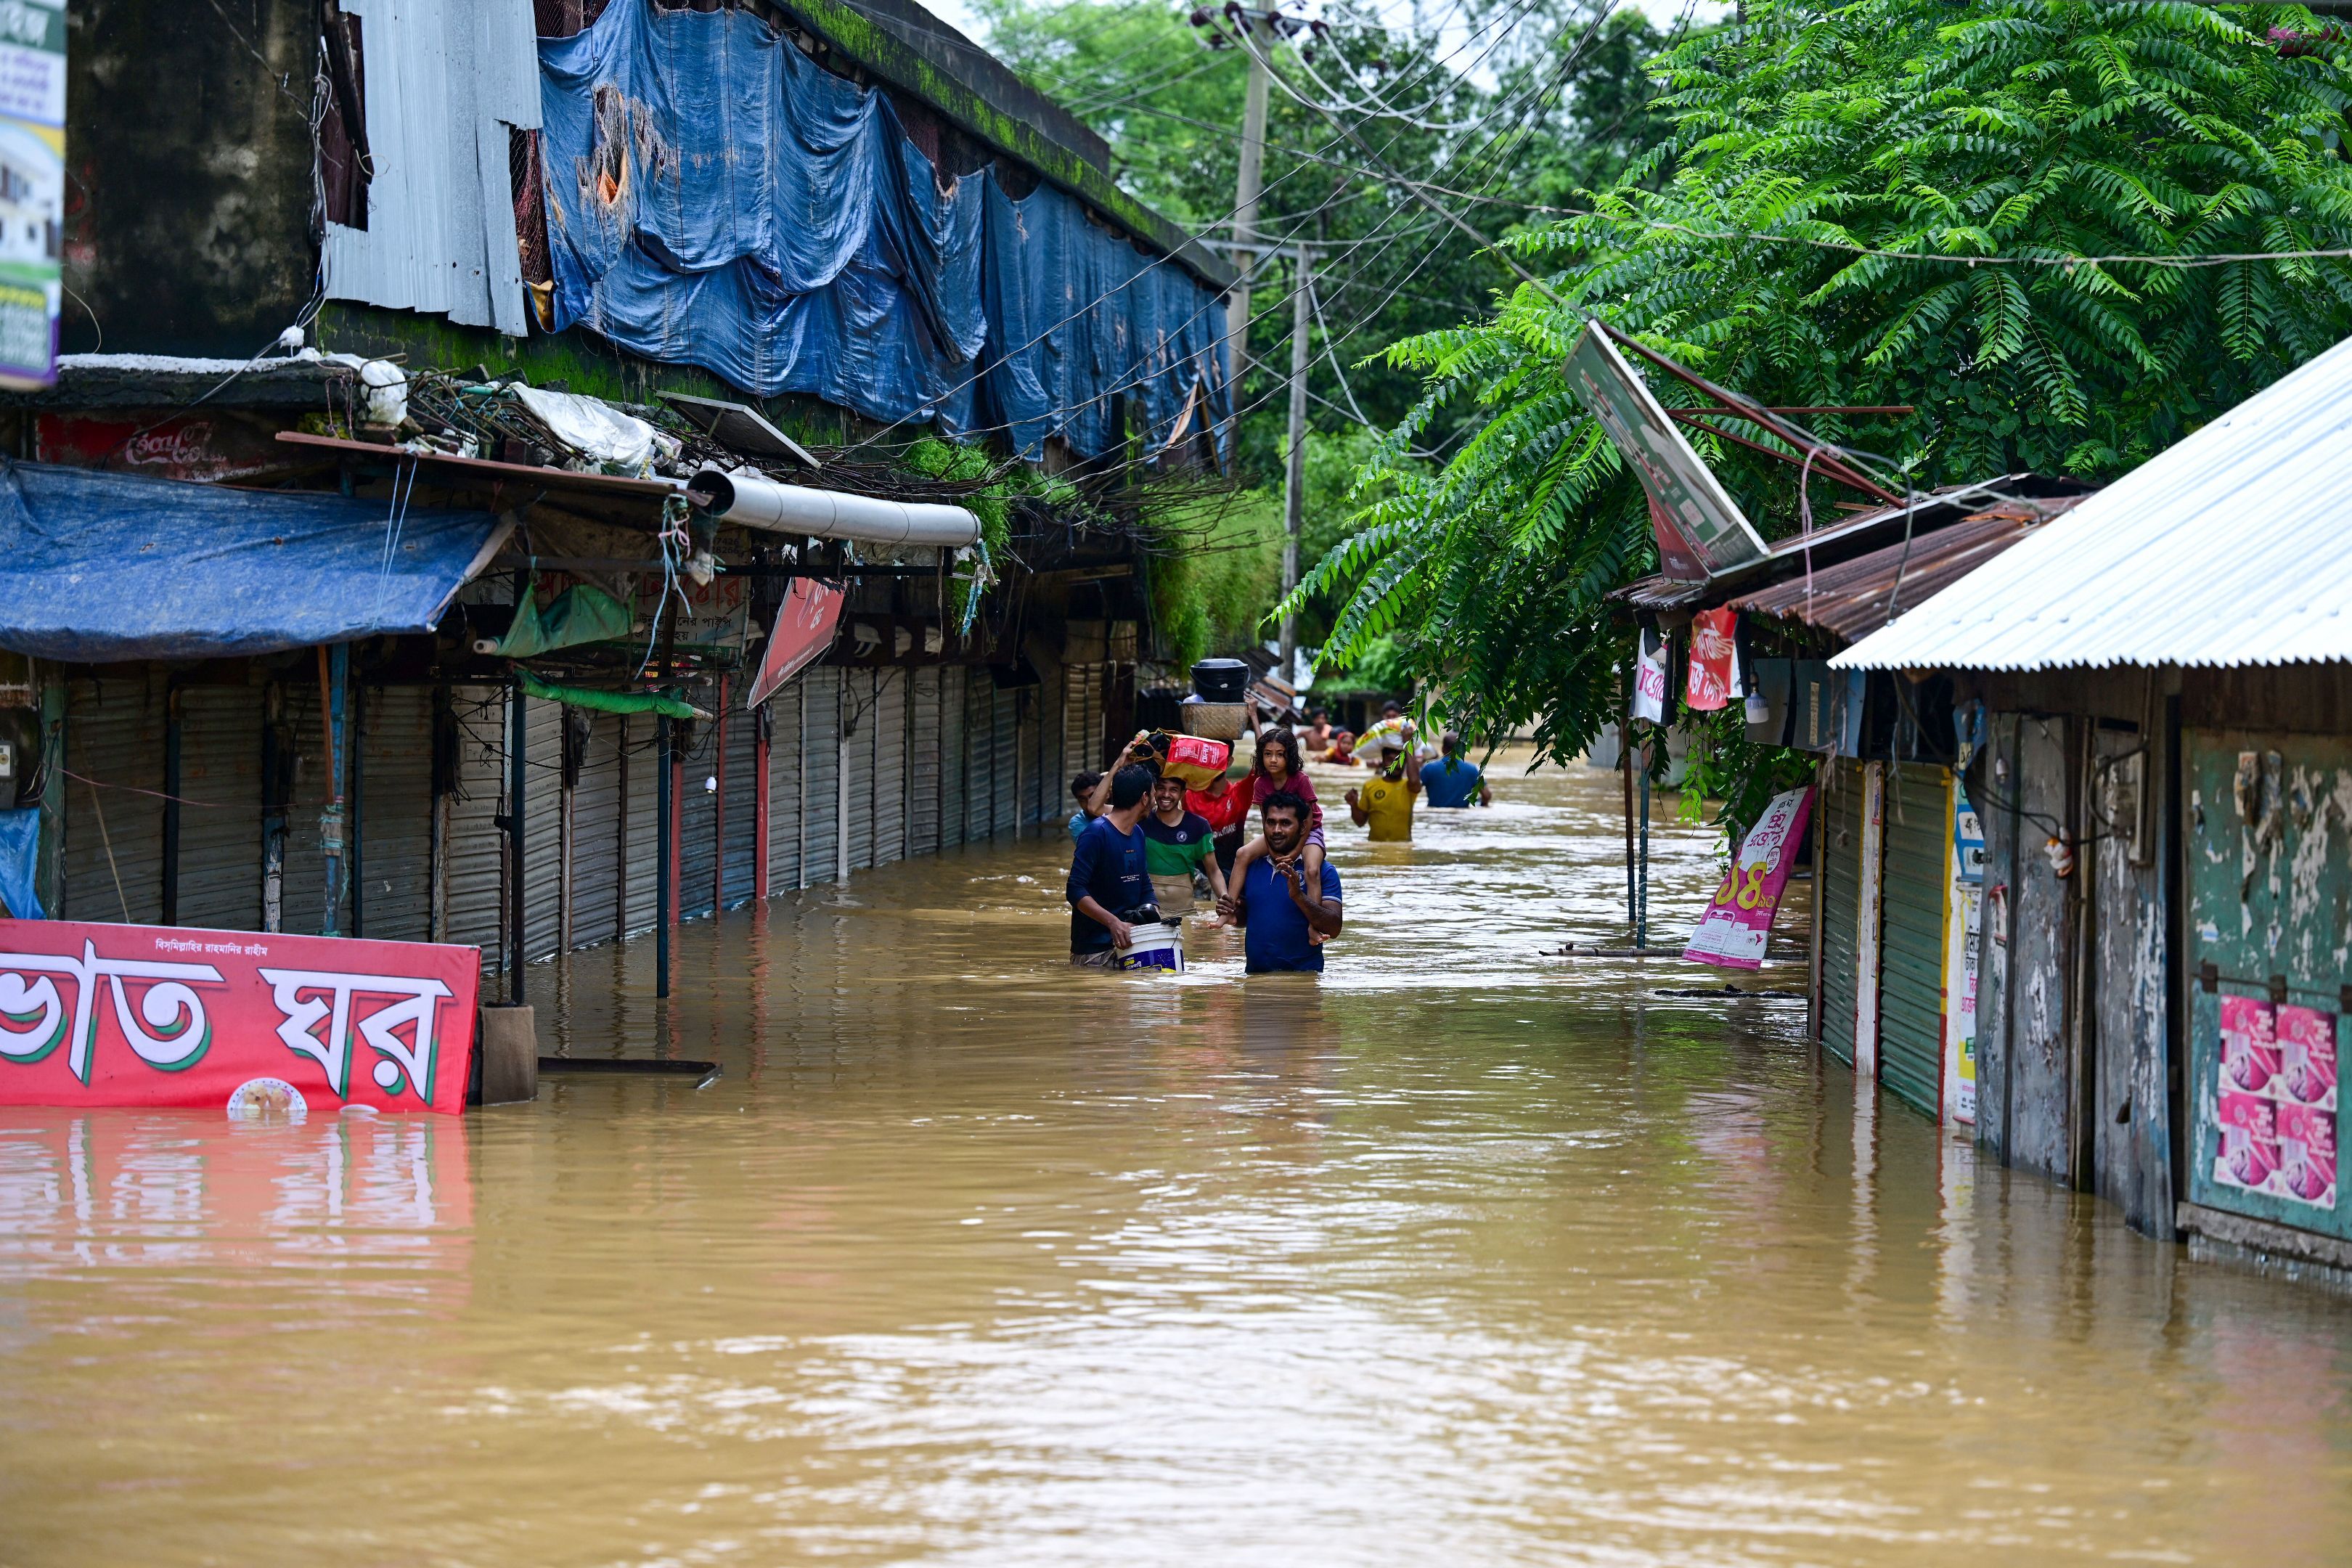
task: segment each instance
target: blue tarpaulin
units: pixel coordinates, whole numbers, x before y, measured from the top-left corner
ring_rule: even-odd
[[[1028,457],[1053,435],[1090,457],[1112,444],[1111,398],[1128,394],[1152,449],[1212,426],[1222,437],[1229,411],[1223,297],[1176,265],[1091,222],[1078,200],[1049,185],[1013,200],[987,169],[944,181],[903,130],[886,93],[833,76],[744,10],[655,12],[649,0],[615,0],[585,32],[541,42],[542,152],[558,330],[582,324],[650,359],[699,364],[753,395],[810,394],[882,420],[937,425],[959,438],[1003,432]]]
[[[17,919],[40,920],[47,918],[37,892],[39,812],[38,808],[0,809],[0,900],[8,914]]]
[[[386,634],[430,632],[455,593],[488,558],[505,528],[484,512],[393,511],[386,503],[326,495],[265,492],[68,468],[12,462],[0,467],[0,647],[76,663],[253,655]]]

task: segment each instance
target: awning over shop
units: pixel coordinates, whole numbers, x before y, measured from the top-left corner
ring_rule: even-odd
[[[0,464],[0,647],[42,658],[83,662],[245,656],[383,635],[431,632],[459,587],[488,562],[513,525],[484,512],[425,511],[329,495],[254,491],[43,465]]]

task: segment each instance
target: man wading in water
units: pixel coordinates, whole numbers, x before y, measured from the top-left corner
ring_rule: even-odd
[[[1149,767],[1132,764],[1120,768],[1110,782],[1107,808],[1086,826],[1079,835],[1066,886],[1066,898],[1071,906],[1071,963],[1094,967],[1113,967],[1115,948],[1129,944],[1131,928],[1124,915],[1152,903],[1153,896],[1147,868],[1145,839],[1137,827],[1156,777]]]
[[[1195,898],[1194,878],[1204,874],[1213,898],[1223,900],[1227,885],[1215,852],[1213,827],[1202,816],[1186,808],[1187,789],[1181,779],[1164,775],[1154,782],[1150,809],[1138,824],[1146,840],[1146,861],[1162,918],[1180,921]]]
[[[1326,942],[1342,930],[1341,883],[1335,868],[1320,866],[1319,885],[1310,896],[1304,851],[1308,806],[1299,795],[1278,790],[1261,804],[1265,853],[1250,861],[1240,887],[1219,901],[1220,915],[1244,929],[1245,972],[1252,973],[1286,971],[1321,973],[1324,966],[1323,951],[1309,935]]]

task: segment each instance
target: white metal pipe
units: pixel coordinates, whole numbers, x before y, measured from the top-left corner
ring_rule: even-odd
[[[879,544],[959,547],[973,544],[982,535],[978,518],[966,508],[937,503],[913,503],[782,484],[751,470],[734,473],[706,468],[688,484],[690,491],[711,498],[706,509],[711,516],[731,524],[799,536],[851,540]]]

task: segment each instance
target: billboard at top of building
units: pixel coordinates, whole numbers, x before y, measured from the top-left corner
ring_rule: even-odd
[[[1571,387],[1601,426],[1646,489],[1663,573],[1676,579],[1700,581],[1765,556],[1763,541],[1642,379],[1624,360],[1598,322],[1591,322],[1570,353],[1565,365]]]
[[[0,386],[39,386],[54,384],[59,312],[67,67],[65,0],[0,0]]]

